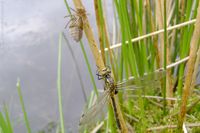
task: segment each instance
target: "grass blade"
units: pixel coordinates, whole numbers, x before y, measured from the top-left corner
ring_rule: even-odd
[[[17,86],[18,93],[20,100],[20,104],[21,104],[24,117],[25,125],[26,123],[27,132],[30,133],[31,133],[31,130],[28,118],[27,113],[25,109],[25,106],[22,94],[21,89],[20,80],[18,79],[17,83],[16,87]]]
[[[60,119],[61,129],[61,133],[65,133],[64,122],[63,108],[61,107],[63,106],[62,101],[62,81],[61,83],[62,79],[61,74],[62,73],[61,69],[62,57],[61,59],[62,55],[61,57],[62,53],[62,33],[60,33],[59,36],[58,52],[58,61],[57,76],[57,85],[58,99],[59,109]]]

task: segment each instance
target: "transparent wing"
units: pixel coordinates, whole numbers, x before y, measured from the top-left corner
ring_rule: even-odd
[[[109,91],[105,91],[97,100],[95,104],[85,112],[83,113],[80,119],[79,126],[79,130],[81,131],[85,128],[90,129],[90,126],[94,125],[101,117],[102,119],[102,115],[106,115],[103,113],[107,113],[103,110],[106,109],[105,103],[106,104],[108,101],[109,103]]]
[[[150,73],[138,78],[134,78],[132,77],[127,80],[121,82],[116,85],[117,90],[125,90],[123,91],[130,90],[134,90],[147,87],[160,87],[161,83],[160,80],[166,75],[166,71],[162,70],[158,71],[155,72],[151,73]]]

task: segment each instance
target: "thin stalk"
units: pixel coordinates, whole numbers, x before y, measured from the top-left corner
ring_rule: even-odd
[[[164,29],[160,29],[160,30],[152,32],[153,33],[149,33],[135,38],[131,39],[131,42],[136,42],[146,38],[155,36],[156,35],[160,34],[164,32]],[[168,27],[167,30],[168,31],[175,30],[173,29],[178,29],[182,27],[191,25],[195,23],[196,21],[196,19],[191,19],[193,20],[189,20],[185,22],[172,26]],[[118,44],[114,44],[109,48],[111,49],[120,48],[122,45],[122,43],[116,43]],[[108,48],[103,49],[106,51],[108,51]],[[128,44],[128,41],[126,41],[126,44]],[[132,43],[132,45],[135,45],[135,43]]]
[[[155,57],[156,63],[157,68],[160,68],[161,66],[160,60],[160,56],[158,55],[160,55],[158,47],[158,37],[152,36],[152,41],[150,45],[152,45],[153,42],[153,46],[149,46],[152,47],[153,51],[152,49],[152,53]],[[149,20],[151,25],[150,26],[151,30],[150,28],[148,33],[151,32],[151,31],[155,31],[156,29],[155,30],[155,25],[156,25],[153,19],[153,16],[151,10],[151,6],[149,0],[145,1],[147,2],[147,10],[146,8],[147,12],[147,16],[148,16],[150,20]],[[145,34],[146,36],[147,34],[147,33]],[[152,60],[154,60],[153,58]],[[152,64],[154,64],[153,62]]]
[[[164,1],[160,0],[159,0],[155,3],[156,5],[156,17],[155,15],[156,19],[156,20],[158,24],[158,28],[160,29],[164,27],[163,12],[164,11],[163,4]],[[161,51],[159,55],[161,60],[160,59],[161,63],[160,63],[161,65],[164,61],[163,62],[164,58],[162,57],[164,57],[163,53],[164,55],[164,34],[159,34],[160,44],[160,51]],[[163,28],[163,33],[165,31]]]
[[[82,50],[86,64],[89,72],[90,76],[94,91],[95,91],[95,93],[97,96],[98,98],[99,93],[98,95],[98,91],[95,81],[92,71],[89,61],[87,57],[87,55],[82,41],[80,41],[81,50]]]
[[[69,6],[67,0],[64,0],[64,2],[69,14],[71,15],[71,11]]]
[[[167,64],[167,22],[166,7],[166,0],[164,0],[164,62],[163,67],[164,65],[164,70],[166,70]],[[167,105],[166,100],[166,75],[163,80],[163,99],[164,97],[163,106],[163,112],[165,116],[166,114],[166,103]]]
[[[103,30],[101,16],[101,12],[102,14],[100,4],[101,4],[101,0],[94,0],[95,13],[97,26],[98,30],[98,34],[100,46],[101,52],[102,50],[101,55],[105,65],[106,62],[105,57],[105,51],[103,51],[104,47],[104,38],[103,33],[104,35]]]
[[[162,126],[152,127],[147,129],[147,132],[159,132],[166,131],[163,129],[173,129],[177,128],[177,125],[163,125],[165,126],[160,125]],[[191,129],[195,127],[198,128],[200,127],[200,123],[188,123],[187,122],[186,127],[191,128]]]
[[[83,81],[81,77],[81,73],[79,67],[78,68],[78,63],[75,57],[75,55],[73,51],[71,46],[70,45],[69,41],[68,40],[65,36],[63,32],[62,35],[64,39],[71,54],[74,62],[75,64],[75,66],[79,79],[82,90],[83,95],[85,102],[87,101],[87,97],[85,88],[84,87]]]
[[[192,87],[191,86],[192,89],[190,93],[191,95],[192,93],[193,89],[196,83],[197,78],[196,77],[198,73],[199,69],[200,59],[200,49],[199,47],[197,54],[197,58],[195,63],[194,72],[191,85]]]
[[[16,85],[18,92],[18,93],[20,100],[20,104],[21,104],[24,117],[24,119],[27,130],[28,133],[31,133],[31,130],[28,118],[27,113],[25,109],[25,106],[22,94],[21,89],[20,81],[19,78]]]
[[[101,24],[103,31],[103,35],[105,39],[105,43],[107,48],[108,46],[109,55],[108,54],[109,58],[109,62],[111,66],[112,70],[112,73],[115,80],[116,80],[116,71],[114,65],[115,61],[114,63],[114,56],[113,52],[109,47],[110,46],[109,35],[106,22],[106,17],[104,16],[102,4],[100,0],[99,0],[100,10],[101,8],[100,17],[101,21],[102,25]],[[108,62],[104,63],[107,64],[107,63]]]
[[[175,33],[174,38],[174,42],[171,42],[175,45],[173,45],[175,49],[174,50],[174,54],[172,56],[172,62],[174,62],[175,61],[177,56],[179,53],[180,47],[179,42],[180,44],[180,40],[178,36],[178,35],[180,32],[180,30],[179,29],[175,29],[174,31]],[[175,18],[174,16],[175,20],[175,24],[179,24],[180,23],[179,16],[179,8],[180,8],[179,4],[179,0],[176,0],[175,3]],[[174,69],[172,69],[172,74],[174,71]]]
[[[61,129],[61,133],[65,133],[64,120],[63,110],[62,105],[63,107],[62,98],[62,68],[61,70],[62,62],[62,33],[60,33],[59,36],[58,52],[58,61],[57,76],[57,87],[58,97],[59,111],[60,119]]]
[[[174,12],[174,7],[172,4],[172,8],[170,5],[173,3],[170,3],[170,1],[165,1],[168,2],[165,6],[167,6],[163,8],[165,8],[164,14],[164,18],[166,22],[163,22],[167,24],[164,24],[164,28],[166,33],[167,34],[163,36],[167,38],[163,39],[167,42],[165,42],[166,44],[166,66],[171,63],[171,57],[172,59],[171,55],[172,56],[170,41],[167,41],[171,38],[169,37],[168,36],[167,27],[170,23],[172,19],[172,12]],[[174,89],[172,74],[171,68],[170,70],[165,71],[167,72],[166,75],[166,96],[169,97],[173,97],[173,87]],[[170,105],[172,104],[172,101],[169,101],[167,102],[169,106]],[[170,10],[170,15],[169,13]]]

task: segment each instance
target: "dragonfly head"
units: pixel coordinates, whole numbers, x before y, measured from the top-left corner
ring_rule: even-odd
[[[111,71],[109,67],[105,67],[104,69],[99,69],[97,70],[97,74],[96,75],[98,76],[98,80],[105,79],[107,79],[111,77]]]

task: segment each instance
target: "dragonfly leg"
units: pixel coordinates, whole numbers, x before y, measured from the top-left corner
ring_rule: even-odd
[[[71,15],[71,18],[67,23],[65,27],[66,29],[67,27],[70,23],[72,21],[77,21],[77,18],[73,15]]]

